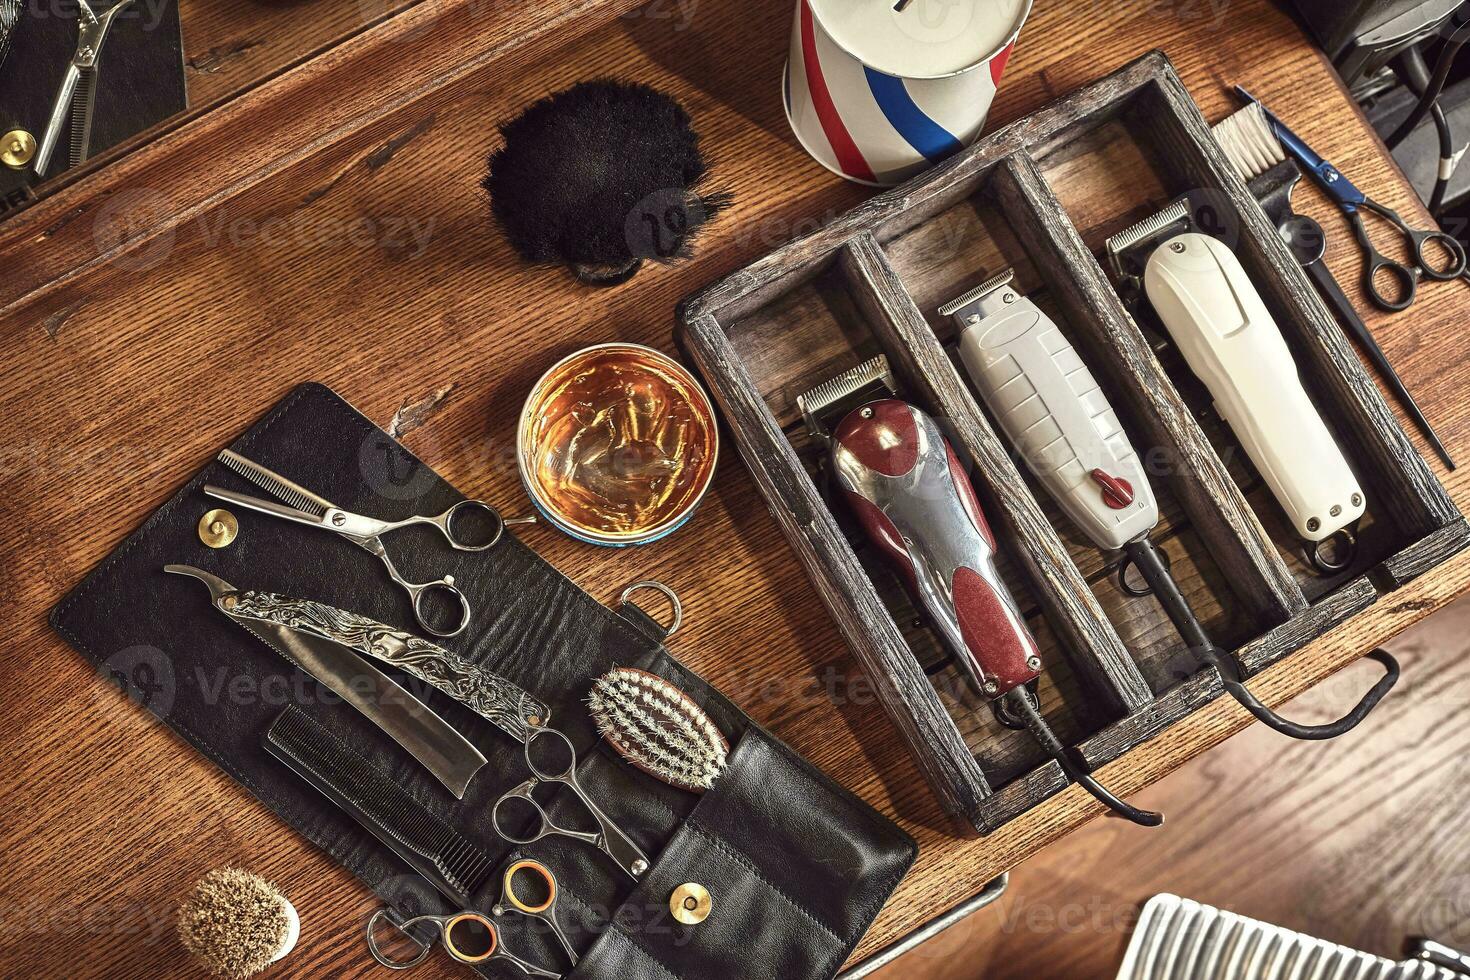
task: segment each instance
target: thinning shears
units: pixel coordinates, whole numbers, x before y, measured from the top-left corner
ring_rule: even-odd
[[[535,518],[504,520],[494,508],[480,500],[463,500],[436,517],[416,515],[400,521],[384,521],[349,512],[275,472],[232,451],[224,450],[218,456],[219,461],[285,503],[278,503],[206,483],[204,494],[239,506],[336,533],[381,559],[393,581],[408,591],[418,623],[438,637],[459,635],[469,624],[472,608],[450,574],[428,582],[414,583],[403,578],[388,555],[382,539],[389,532],[415,524],[435,527],[455,550],[474,552],[487,550],[499,542],[508,524],[527,523]],[[452,619],[433,613],[434,594],[440,594],[458,607],[458,616]],[[472,540],[462,526],[477,520],[484,526]]]
[[[1400,311],[1410,307],[1415,297],[1419,275],[1435,281],[1448,281],[1465,273],[1468,255],[1459,241],[1439,228],[1415,229],[1408,225],[1396,211],[1369,198],[1333,165],[1322,157],[1269,110],[1262,106],[1281,144],[1315,180],[1347,217],[1367,260],[1363,286],[1375,304],[1389,311]],[[1386,220],[1405,236],[1414,266],[1385,257],[1371,242],[1362,213],[1363,209],[1371,211]],[[1387,296],[1378,285],[1380,272],[1399,287]],[[1443,250],[1445,260],[1435,263],[1427,252],[1427,247]],[[1247,102],[1258,102],[1244,88],[1237,86],[1236,93]]]
[[[104,42],[117,16],[133,4],[135,0],[122,0],[99,14],[84,0],[78,0],[78,40],[76,50],[64,76],[52,107],[51,115],[33,161],[34,172],[39,177],[45,177],[63,125],[69,113],[71,118],[71,166],[76,167],[86,160],[89,152],[93,107],[95,102],[97,65]]]

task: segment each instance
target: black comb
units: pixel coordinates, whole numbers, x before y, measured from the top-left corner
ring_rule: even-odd
[[[358,822],[458,906],[468,909],[493,870],[493,863],[488,856],[347,745],[305,711],[293,706],[286,708],[269,727],[264,738],[264,747]]]

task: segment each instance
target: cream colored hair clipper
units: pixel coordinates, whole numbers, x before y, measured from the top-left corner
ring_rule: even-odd
[[[1280,330],[1235,254],[1219,240],[1192,230],[1187,202],[1182,200],[1159,214],[1108,240],[1108,255],[1119,277],[1139,276],[1143,293],[1187,363],[1209,390],[1217,412],[1230,426],[1301,537],[1315,544],[1313,559],[1323,570],[1336,570],[1341,563],[1324,556],[1323,543],[1336,535],[1351,543],[1353,526],[1365,513],[1366,497],[1345,457],[1304,388],[1296,364]]]

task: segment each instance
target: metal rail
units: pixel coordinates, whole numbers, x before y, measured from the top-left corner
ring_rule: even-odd
[[[862,980],[977,911],[984,908],[999,899],[1005,891],[1008,883],[1008,874],[1002,874],[990,882],[978,893],[952,909],[873,954],[839,974],[834,980]]]

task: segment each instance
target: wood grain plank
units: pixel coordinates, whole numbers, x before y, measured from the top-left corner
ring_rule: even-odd
[[[1295,742],[1257,725],[1141,792],[1134,802],[1171,815],[1167,842],[1135,833],[1113,821],[1097,821],[1013,869],[1007,895],[874,975],[875,980],[1029,980],[1034,977],[1105,978],[1114,977],[1143,902],[1161,892],[1176,894],[1397,961],[1406,935],[1427,935],[1461,949],[1470,944],[1470,926],[1462,913],[1468,895],[1460,856],[1470,844],[1470,828],[1460,817],[1470,795],[1470,765],[1461,742],[1470,732],[1470,704],[1456,694],[1470,679],[1470,602],[1461,601],[1393,640],[1390,650],[1404,664],[1406,680],[1358,730],[1326,746]],[[1366,664],[1283,706],[1288,716],[1327,720],[1351,703],[1373,670]]]
[[[0,263],[8,272],[0,283],[0,316],[24,301],[48,297],[83,274],[116,262],[133,271],[152,266],[160,249],[167,254],[180,228],[254,186],[345,142],[373,146],[406,129],[398,113],[430,118],[474,90],[479,76],[510,54],[536,52],[540,43],[565,43],[636,7],[636,0],[560,0],[535,7],[517,5],[485,18],[480,0],[424,0],[394,16],[202,116],[146,138],[128,142],[87,171],[46,186],[46,196],[0,226]]]
[[[295,65],[350,40],[357,33],[393,16],[420,0],[362,0],[352,3],[339,3],[332,0],[300,0],[288,3],[241,3],[236,0],[179,0],[180,20],[185,46],[185,67],[191,116],[201,114]]]
[[[454,384],[439,410],[406,441],[458,487],[510,508],[520,495],[512,454],[520,396],[551,360],[577,346],[616,338],[666,347],[679,298],[830,222],[829,252],[852,234],[839,217],[871,192],[832,178],[794,143],[779,102],[779,80],[792,17],[788,0],[735,5],[702,4],[685,31],[651,19],[551,26],[551,30],[416,104],[392,93],[463,65],[464,52],[504,37],[499,29],[428,34],[404,47],[364,34],[377,60],[341,73],[349,112],[374,115],[373,81],[385,84],[384,114],[338,140],[335,54],[312,60],[299,88],[260,128],[243,113],[231,138],[187,154],[162,140],[149,168],[118,160],[70,196],[5,222],[2,289],[28,291],[17,256],[30,252],[41,282],[68,274],[64,287],[0,314],[0,509],[7,518],[0,544],[1,671],[25,682],[8,715],[15,760],[1,778],[0,843],[9,856],[0,891],[27,941],[0,944],[0,975],[130,978],[194,977],[169,931],[172,906],[200,871],[240,862],[272,876],[302,909],[306,933],[283,971],[304,976],[369,976],[358,929],[371,904],[366,891],[210,765],[103,685],[44,623],[45,611],[218,448],[301,379],[326,380],[383,425],[403,403]],[[856,953],[860,957],[946,910],[1101,811],[1089,796],[1071,787],[979,842],[958,838],[747,473],[731,453],[694,521],[673,538],[629,552],[606,552],[533,528],[525,538],[574,580],[608,602],[633,577],[656,576],[682,593],[688,617],[674,652],[811,761],[916,835],[921,857]],[[602,73],[644,81],[674,93],[695,117],[720,186],[735,192],[735,207],[710,227],[689,264],[647,270],[623,289],[585,291],[555,269],[525,269],[487,223],[485,201],[474,186],[499,124],[546,91]],[[1325,63],[1281,10],[1264,0],[1239,0],[1220,22],[1187,14],[1201,5],[1094,5],[1083,20],[1066,4],[1037,4],[990,113],[996,130],[1166,40],[1171,58],[1210,120],[1235,109],[1227,85],[1241,80],[1361,186],[1417,224],[1429,219]],[[1153,835],[1100,820],[1089,830],[1085,868],[1125,889],[1144,887],[1140,869],[1197,867],[1198,841],[1220,838],[1259,859],[1206,879],[1220,886],[1253,878],[1257,895],[1279,887],[1315,823],[1333,824],[1334,788],[1350,782],[1376,791],[1355,805],[1366,815],[1391,813],[1408,764],[1463,757],[1470,733],[1446,714],[1398,715],[1398,692],[1384,704],[1385,731],[1370,768],[1352,740],[1324,747],[1283,744],[1269,731],[1242,736],[1249,751],[1207,763],[1196,821],[1174,819]],[[1463,283],[1425,284],[1411,316],[1375,312],[1356,286],[1361,264],[1345,222],[1313,186],[1301,187],[1295,205],[1328,228],[1328,263],[1456,456],[1470,456],[1463,329],[1470,298]],[[1259,697],[1278,705],[1439,608],[1470,586],[1470,558],[1459,552],[1251,680]],[[177,227],[170,249],[150,252],[147,240],[98,260],[91,230],[105,202],[153,173],[184,182],[203,204]],[[1250,724],[1245,711],[1219,697],[1101,772],[1109,787],[1128,795]],[[1343,913],[1343,936],[1382,915],[1384,899],[1315,901],[1316,874],[1280,900]],[[1405,691],[1453,701],[1457,677],[1422,659],[1406,662]],[[988,964],[1056,948],[1022,928],[975,959]],[[1397,846],[1372,819],[1353,824],[1368,850],[1345,848],[1350,871]],[[1254,778],[1275,795],[1264,824],[1239,820],[1240,782]],[[377,170],[360,161],[433,116],[433,126]],[[1470,475],[1430,464],[1462,508],[1470,499]],[[1399,841],[1434,866],[1453,867],[1443,842]],[[71,252],[50,252],[49,228],[78,222]],[[242,146],[283,165],[246,180]],[[426,240],[387,235],[388,219],[429,230]],[[266,239],[249,232],[283,216],[302,223]],[[79,923],[108,938],[76,956]],[[1394,869],[1389,895],[1413,884],[1416,865]],[[1353,701],[1362,691],[1357,666],[1344,682]],[[156,264],[130,267],[122,256],[146,253]],[[517,9],[503,13],[509,30],[525,24]],[[1101,941],[1115,957],[1120,934]]]

